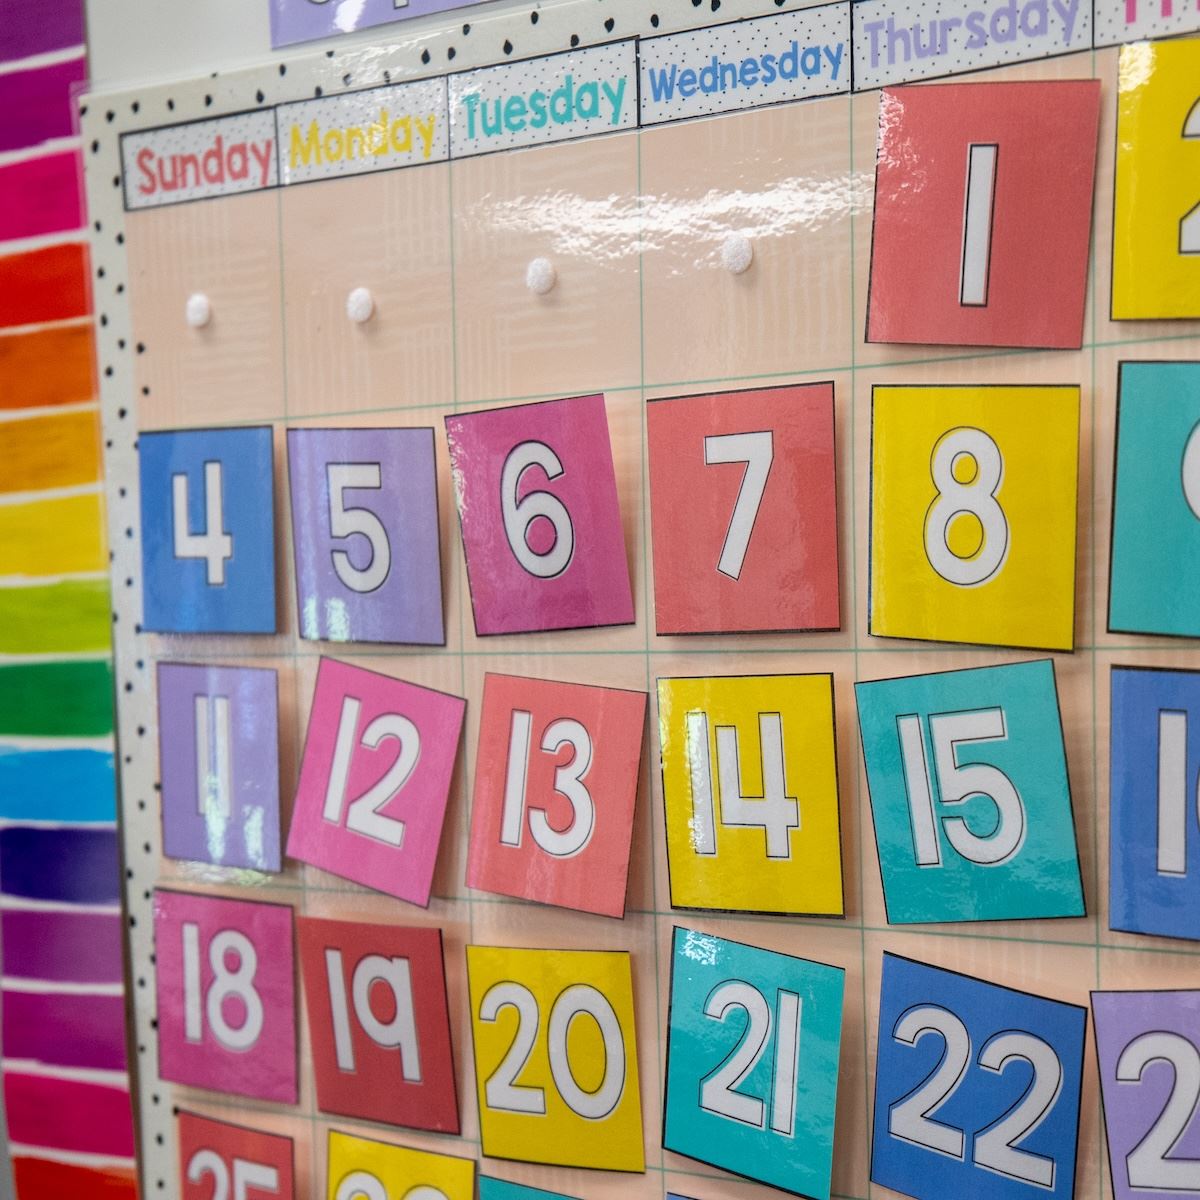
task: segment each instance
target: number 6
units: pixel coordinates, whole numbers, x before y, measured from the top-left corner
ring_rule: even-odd
[[[546,443],[529,440],[518,445],[508,453],[502,469],[501,494],[504,530],[511,549],[521,567],[530,574],[543,579],[553,578],[563,573],[573,560],[574,532],[569,513],[559,497],[545,491],[532,491],[518,500],[518,492],[524,472],[535,466],[540,467],[549,481],[559,478],[565,470],[557,454]],[[528,537],[531,525],[540,517],[549,520],[554,527],[555,541],[549,550],[538,552],[529,547]]]

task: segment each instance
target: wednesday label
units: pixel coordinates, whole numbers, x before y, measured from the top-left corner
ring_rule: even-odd
[[[636,43],[632,40],[459,74],[450,77],[451,155],[456,158],[633,128],[638,122]]]
[[[444,77],[279,106],[279,174],[284,185],[446,160],[449,155],[446,81]]]
[[[848,4],[831,5],[644,40],[640,44],[642,125],[745,109],[778,102],[849,92],[851,81],[850,15]]]
[[[854,74],[855,90],[866,90],[909,81],[962,73],[1014,62],[1028,61],[1091,48],[1092,0],[859,0],[853,6]]]
[[[277,185],[275,116],[272,109],[122,135],[121,144],[126,208],[132,210],[259,190]]]

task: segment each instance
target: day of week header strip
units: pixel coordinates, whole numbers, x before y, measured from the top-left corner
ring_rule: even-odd
[[[862,91],[1156,37],[1200,32],[1200,0],[841,0],[837,3],[650,38],[631,39],[448,75],[280,105],[240,114],[129,133],[122,136],[125,208],[133,210],[460,158],[791,101]]]

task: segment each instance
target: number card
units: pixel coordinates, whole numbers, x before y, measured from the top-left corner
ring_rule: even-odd
[[[1200,586],[1200,362],[1139,362],[1120,363],[1108,625],[1110,632],[1130,632],[1200,637],[1200,614],[1195,599]]]
[[[1112,319],[1200,318],[1200,147],[1200,43],[1193,39],[1147,42],[1121,47],[1119,63],[1118,120],[1114,191]]]
[[[950,84],[886,89],[881,93],[867,335],[868,342],[1001,346],[1078,349],[1082,343],[1100,102],[1099,80],[1065,80]]]
[[[444,645],[444,635],[434,434],[431,428],[323,429],[289,429],[287,435],[299,626],[301,637],[320,640]]]
[[[146,432],[139,434],[144,629],[163,633],[272,633],[276,632],[272,430],[268,427]]]
[[[163,1080],[264,1100],[293,1104],[297,1102],[294,973],[291,906],[157,890],[154,899],[159,1071]]]
[[[871,1174],[872,1182],[921,1200],[940,1200],[968,1196],[975,1200],[1014,1200],[1017,1196],[1069,1200],[1074,1194],[1086,1013],[1083,1007],[1033,995],[885,952],[881,990]]]
[[[663,1148],[813,1200],[829,1200],[845,972],[841,969],[678,927],[674,929]]]
[[[180,1157],[179,1197],[186,1200],[294,1200],[293,1139],[180,1111],[178,1121],[178,1138]]]
[[[272,669],[159,663],[157,671],[159,739],[164,854],[175,858],[271,872],[280,871],[278,727],[277,676]]]
[[[473,1160],[384,1143],[331,1130],[329,1134],[326,1200],[474,1200],[474,1180],[475,1164]]]
[[[889,924],[932,923],[1083,916],[1085,912],[1053,662],[1044,660],[857,683],[855,693],[888,920]]]
[[[604,399],[601,394],[446,417],[447,436],[462,532],[476,633],[482,635],[630,624],[635,620]]]
[[[1093,992],[1091,999],[1114,1200],[1131,1200],[1148,1195],[1174,1200],[1200,1196],[1200,1124],[1195,1117],[1200,1103],[1200,992],[1192,990]]]
[[[563,1193],[554,1192],[483,1176],[479,1176],[479,1200],[576,1200]]]
[[[457,1135],[460,1131],[448,1011],[441,931],[436,928],[414,928],[298,917],[298,938],[319,1110],[323,1112]]]
[[[559,1165],[636,1172],[645,1171],[630,955],[626,952],[466,947],[474,1049],[483,1153],[489,1157]]]
[[[466,702],[460,698],[330,659],[320,660],[287,848],[288,855],[357,883],[422,906],[427,907]]]
[[[658,680],[659,727],[671,902],[677,908],[842,916],[844,912],[832,680],[831,674],[679,678]]]
[[[1196,813],[1200,786],[1200,671],[1114,667],[1111,672],[1110,803],[1110,926],[1113,930],[1200,940],[1200,822]]]
[[[834,384],[814,384],[655,400],[646,405],[654,555],[656,629],[661,634],[793,630],[836,630],[840,627],[834,441]]]
[[[870,543],[869,632],[876,636],[1064,650],[1074,647],[1077,478],[1080,397],[1078,386],[905,386],[874,388]]]
[[[630,848],[646,711],[645,693],[488,673],[485,679],[478,748],[467,881],[472,888],[619,918],[624,915]]]

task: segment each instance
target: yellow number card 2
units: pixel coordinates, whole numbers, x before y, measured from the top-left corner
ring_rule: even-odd
[[[1074,644],[1075,556],[1080,395],[1078,386],[979,386],[877,386],[873,393],[869,630],[879,636],[1070,651]]]
[[[1145,42],[1123,47],[1120,54],[1113,244],[1112,319],[1200,318],[1200,40]]]
[[[559,1165],[641,1172],[645,1167],[630,956],[627,952],[549,950],[467,946],[467,958],[474,1050],[483,1153],[490,1157]]]
[[[406,1197],[424,1200],[473,1200],[475,1164],[473,1160],[423,1151],[331,1131],[329,1137],[326,1200],[388,1200]]]
[[[658,687],[660,743],[672,906],[683,908],[839,916],[844,912],[841,864],[832,680],[829,674],[659,679]]]

